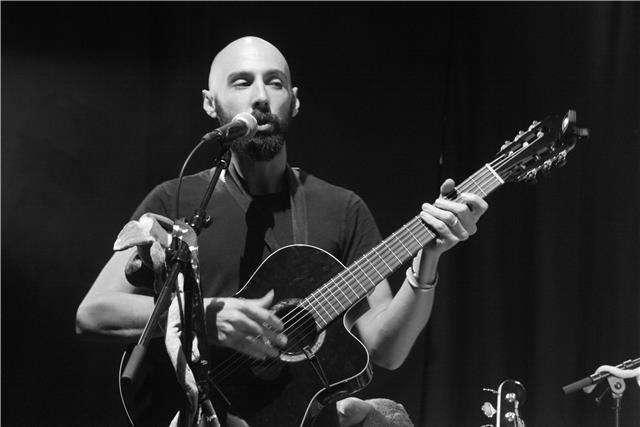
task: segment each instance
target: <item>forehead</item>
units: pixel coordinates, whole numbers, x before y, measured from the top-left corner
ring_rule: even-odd
[[[262,40],[248,39],[241,39],[225,47],[215,58],[212,64],[209,81],[210,87],[216,86],[225,82],[228,77],[234,74],[248,72],[248,73],[263,74],[271,72],[280,72],[288,79],[290,79],[289,70],[286,60],[279,50],[272,45]]]

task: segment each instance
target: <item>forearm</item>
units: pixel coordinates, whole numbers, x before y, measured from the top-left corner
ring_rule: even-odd
[[[386,303],[374,308],[363,322],[359,322],[359,329],[362,337],[371,352],[374,363],[389,369],[395,369],[403,363],[416,340],[430,318],[435,295],[435,289],[427,291],[416,289],[409,284],[406,278],[396,295]],[[438,258],[434,256],[422,263],[419,257],[413,262],[421,282],[432,282],[436,276]]]
[[[119,292],[105,292],[97,295],[93,295],[82,303],[78,309],[76,316],[76,332],[84,338],[91,339],[124,342],[135,342],[141,334],[154,308],[153,297],[137,294],[130,294]],[[160,334],[159,329],[153,334]]]
[[[91,339],[127,342],[133,342],[137,340],[153,310],[154,302],[149,291],[130,285],[124,275],[125,266],[135,249],[125,251],[115,253],[102,270],[77,310],[76,317],[76,333],[84,338]]]

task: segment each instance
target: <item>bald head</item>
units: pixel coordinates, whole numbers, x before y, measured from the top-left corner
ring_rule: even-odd
[[[231,73],[237,72],[258,67],[263,68],[263,71],[269,69],[282,71],[286,78],[286,84],[291,88],[291,77],[289,67],[284,56],[274,45],[263,39],[252,36],[246,36],[231,42],[216,55],[212,63],[209,76],[209,89],[214,92],[224,83]]]
[[[292,86],[289,68],[285,58],[277,48],[265,40],[255,37],[243,37],[229,44],[217,54],[212,63],[209,78],[209,90],[203,90],[203,110],[211,117],[217,119],[222,125],[229,122],[239,113],[250,113],[256,118],[258,125],[256,135],[248,140],[240,139],[233,142],[232,151],[259,161],[268,161],[283,152],[284,140],[291,119],[298,114],[300,103],[298,96],[298,88]]]

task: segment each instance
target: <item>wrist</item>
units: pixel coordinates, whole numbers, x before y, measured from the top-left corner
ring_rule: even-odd
[[[412,273],[419,278],[421,282],[427,282],[430,277],[432,282],[437,274],[437,270],[439,259],[439,254],[430,253],[423,249],[413,260],[411,265]]]
[[[439,280],[439,276],[436,270],[434,277],[431,281],[425,281],[421,280],[419,276],[415,271],[411,265],[406,271],[406,277],[407,281],[412,288],[422,291],[429,291],[434,290]]]

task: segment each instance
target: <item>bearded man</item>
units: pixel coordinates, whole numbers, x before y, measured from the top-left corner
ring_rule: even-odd
[[[345,265],[349,265],[382,241],[380,234],[367,205],[353,192],[328,183],[303,171],[289,167],[287,162],[286,137],[290,122],[300,111],[298,88],[293,86],[290,71],[284,56],[275,46],[257,37],[244,37],[229,44],[214,58],[209,78],[209,90],[203,90],[203,106],[206,114],[224,124],[240,113],[250,113],[257,119],[258,127],[254,136],[233,141],[230,167],[215,189],[210,214],[213,223],[199,235],[199,252],[203,295],[206,307],[215,305],[221,309],[206,311],[215,327],[208,331],[210,343],[229,348],[258,360],[278,358],[289,337],[283,332],[283,321],[272,311],[273,291],[254,299],[234,298],[234,294],[243,286],[263,260],[279,248],[293,243],[313,245],[331,254]],[[375,364],[393,370],[403,363],[418,335],[428,321],[434,300],[438,260],[444,252],[476,232],[476,223],[487,208],[486,202],[477,195],[462,193],[463,204],[443,199],[422,205],[421,220],[438,235],[414,257],[400,290],[394,295],[385,279],[347,314],[355,323],[355,328]],[[115,253],[100,273],[77,311],[77,331],[82,335],[128,342],[137,341],[153,309],[153,299],[149,292],[129,284],[124,273],[126,264],[135,249]],[[132,216],[135,220],[148,211],[171,218],[178,183],[174,180],[159,184],[143,201]],[[180,212],[189,213],[197,208],[214,171],[208,170],[184,178],[181,195]],[[446,180],[440,191],[445,194],[454,189],[453,180]]]

